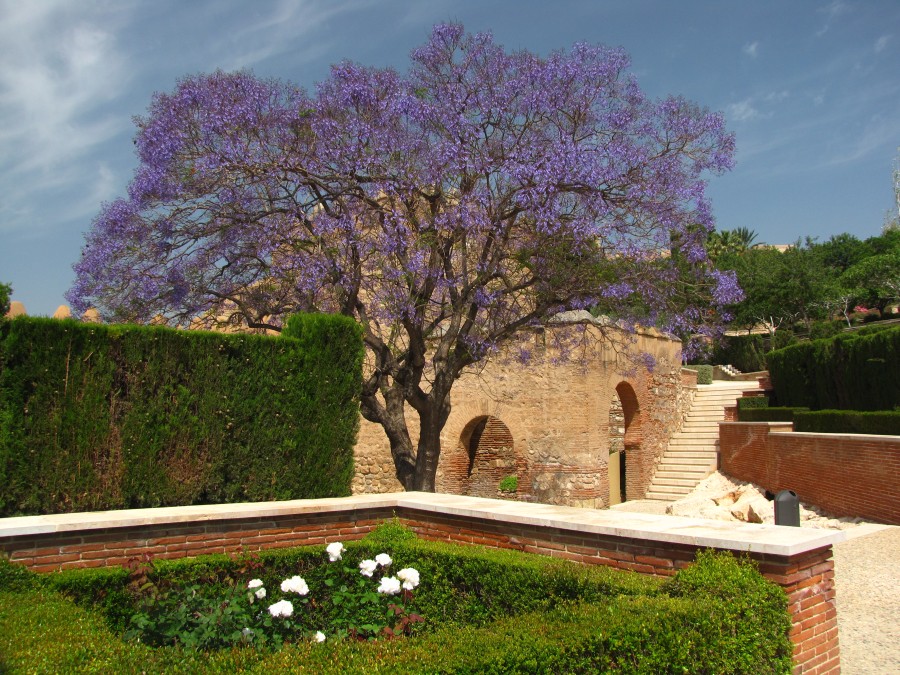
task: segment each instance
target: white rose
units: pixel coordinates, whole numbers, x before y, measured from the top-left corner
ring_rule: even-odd
[[[305,596],[310,592],[307,584],[304,579],[296,575],[281,582],[281,590],[286,593],[297,593],[298,595]]]
[[[413,568],[406,568],[401,570],[397,573],[397,577],[403,582],[402,587],[407,590],[411,590],[418,586],[420,579],[419,572]]]
[[[401,589],[401,584],[398,578],[392,577],[383,577],[377,590],[378,594],[393,595],[399,593]]]
[[[255,591],[255,595],[258,599],[262,599],[266,597],[266,590],[264,587],[260,587]]]
[[[285,618],[290,617],[293,613],[293,606],[291,602],[287,600],[282,600],[275,603],[268,608],[269,613],[274,617],[278,618],[280,617]]]
[[[378,564],[375,560],[371,560],[367,559],[359,563],[360,572],[364,576],[368,577],[372,577],[374,572],[376,569]]]
[[[385,553],[381,553],[374,558],[376,562],[383,567],[389,566],[392,562],[391,557]]]
[[[263,586],[263,581],[259,579],[253,579],[248,582],[248,586],[247,587],[248,589],[252,589],[257,588]]]
[[[335,542],[330,544],[326,547],[326,551],[328,555],[331,562],[334,562],[341,559],[341,554],[345,549],[342,543],[338,542]]]
[[[314,640],[315,642],[320,643],[325,641],[326,637],[324,633],[320,631],[315,632]]]

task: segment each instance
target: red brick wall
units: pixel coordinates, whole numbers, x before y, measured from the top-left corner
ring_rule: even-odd
[[[761,423],[727,423],[720,425],[720,464],[722,471],[732,477],[756,483],[772,492],[788,489],[796,492],[802,501],[813,504],[836,516],[854,516],[891,524],[900,524],[900,441],[897,437],[800,433],[772,433],[785,430],[785,425]]]
[[[423,538],[511,549],[571,560],[585,564],[603,565],[656,576],[669,576],[692,561],[697,551],[697,546],[586,532],[573,528],[528,525],[408,508],[362,508],[342,513],[324,512],[294,516],[164,524],[7,537],[0,538],[0,549],[16,561],[38,571],[118,565],[147,552],[157,558],[178,558],[203,554],[247,551],[360,539],[382,521],[397,517]],[[809,675],[839,672],[837,627],[830,545],[798,556],[749,554],[758,561],[763,574],[786,590],[793,619],[794,672]]]

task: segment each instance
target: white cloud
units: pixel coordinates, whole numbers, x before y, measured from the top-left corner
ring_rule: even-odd
[[[892,38],[892,35],[883,35],[878,38],[875,43],[874,48],[875,53],[879,53],[885,49]]]
[[[746,55],[752,58],[756,58],[758,54],[759,42],[755,41],[747,44],[742,48],[742,52]]]
[[[129,121],[102,112],[118,95],[129,78],[129,63],[119,49],[115,36],[117,12],[108,12],[100,5],[86,5],[50,0],[33,3],[0,0],[0,64],[0,119],[5,120],[0,130],[0,180],[4,186],[15,186],[14,195],[7,198],[18,203],[8,206],[13,213],[26,214],[33,210],[29,203],[40,200],[52,188],[59,190],[76,184],[85,178],[77,164],[101,145],[129,127]],[[14,217],[1,225],[6,229],[34,225]]]
[[[728,117],[738,122],[747,121],[760,117],[760,113],[752,104],[752,99],[748,98],[740,102],[728,105],[726,109]]]
[[[826,15],[826,19],[822,28],[816,32],[817,36],[821,37],[828,31],[833,21],[850,9],[847,4],[839,0],[833,0],[829,4],[819,8],[817,11]]]

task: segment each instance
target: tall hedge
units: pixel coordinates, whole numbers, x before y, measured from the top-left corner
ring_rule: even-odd
[[[361,384],[362,341],[358,325],[345,317],[303,316],[291,320],[298,338],[227,334],[122,325],[104,326],[68,321],[23,317],[0,324],[0,516],[349,495],[358,418],[358,396]]]
[[[768,354],[768,367],[779,406],[807,407],[813,410],[827,409],[860,410],[891,410],[900,404],[900,326],[886,328],[874,327],[855,332],[798,344]]]

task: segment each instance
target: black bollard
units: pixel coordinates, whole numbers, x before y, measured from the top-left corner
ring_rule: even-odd
[[[776,495],[774,507],[775,517],[775,524],[779,525],[800,527],[799,499],[796,493],[790,490],[782,490]]]

